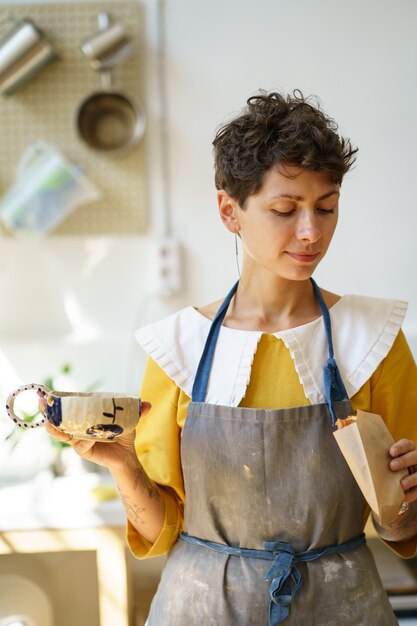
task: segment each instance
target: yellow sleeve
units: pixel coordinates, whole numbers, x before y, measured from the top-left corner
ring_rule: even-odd
[[[141,419],[137,428],[135,444],[138,457],[149,477],[159,485],[165,502],[165,520],[160,534],[153,544],[148,541],[128,522],[127,537],[130,549],[137,558],[148,558],[166,553],[177,538],[182,527],[183,519],[184,488],[181,468],[180,447],[182,428],[189,399],[154,361],[148,358],[141,389],[141,399],[151,402],[152,408],[148,414]]]
[[[402,438],[407,438],[417,442],[417,367],[410,349],[402,331],[400,331],[390,351],[370,379],[352,399],[352,403],[355,409],[360,409],[381,415],[395,440]],[[415,555],[417,551],[417,537],[407,542],[386,542],[396,553],[405,558],[409,558]]]
[[[372,396],[371,411],[378,414],[382,415],[394,439],[407,438],[417,442],[417,367],[410,349],[402,331],[401,330],[391,350],[381,365],[379,375],[373,382],[371,392]]]

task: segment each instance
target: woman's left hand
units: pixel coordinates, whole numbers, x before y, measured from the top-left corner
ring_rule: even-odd
[[[412,440],[406,439],[401,439],[390,446],[389,453],[392,458],[389,464],[391,471],[397,471],[403,469],[407,469],[410,474],[401,480],[401,485],[405,493],[405,497],[404,500],[409,503],[417,500],[417,454],[416,445]]]

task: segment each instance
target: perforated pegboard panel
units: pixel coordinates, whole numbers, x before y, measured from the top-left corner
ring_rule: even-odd
[[[20,90],[9,96],[0,96],[0,195],[13,183],[17,164],[30,142],[37,139],[54,144],[73,162],[81,165],[87,174],[102,191],[103,197],[98,201],[78,208],[50,234],[118,234],[143,232],[147,225],[147,211],[145,173],[145,138],[128,153],[119,156],[96,152],[87,147],[78,136],[75,122],[76,112],[81,102],[90,94],[100,88],[100,79],[80,50],[80,43],[97,31],[97,15],[100,10],[106,10],[113,21],[120,21],[125,27],[135,46],[135,52],[131,58],[112,71],[113,86],[143,101],[144,78],[144,28],[142,8],[136,0],[112,2],[77,2],[50,4],[9,4],[0,6],[0,21],[8,12],[18,17],[27,17],[33,20],[56,48],[61,59],[45,69]]]

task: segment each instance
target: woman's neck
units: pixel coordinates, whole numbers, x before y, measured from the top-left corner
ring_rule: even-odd
[[[249,281],[243,276],[239,283],[237,291],[231,303],[224,322],[226,326],[251,330],[261,330],[265,332],[275,332],[307,323],[320,316],[320,308],[314,294],[313,288],[310,280],[294,281],[284,279],[280,277],[262,278],[258,277],[256,281],[252,280]]]
[[[276,276],[268,279],[257,276],[249,280],[248,276],[243,274],[239,282],[238,289],[229,306],[223,324],[229,328],[252,331],[256,330],[268,333],[273,333],[303,325],[313,321],[321,316],[321,311],[309,279],[297,281],[284,279]],[[197,309],[202,315],[212,320],[223,300],[219,300],[210,304]],[[321,290],[322,295],[328,308],[332,307],[341,297],[333,293]]]

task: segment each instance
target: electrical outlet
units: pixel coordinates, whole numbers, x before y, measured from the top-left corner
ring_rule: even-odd
[[[165,296],[174,295],[178,295],[182,289],[181,262],[181,250],[178,242],[172,238],[165,238],[157,241],[157,257],[158,289],[158,293]]]

